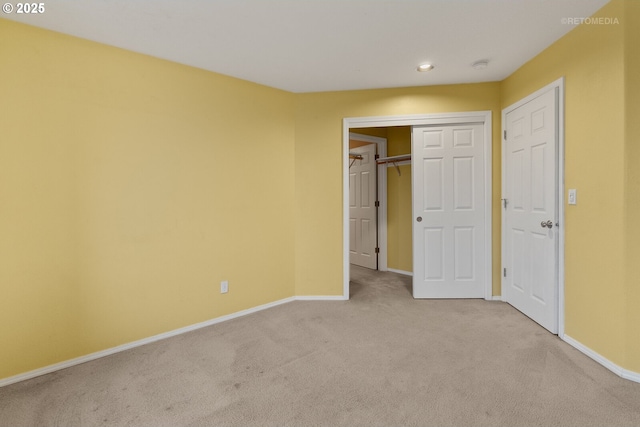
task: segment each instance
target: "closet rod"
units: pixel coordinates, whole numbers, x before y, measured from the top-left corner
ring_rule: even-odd
[[[349,168],[351,168],[356,160],[362,160],[363,158],[363,156],[358,154],[350,153],[349,154],[349,158],[352,159],[351,164],[350,162]]]
[[[405,154],[403,155],[394,156],[386,157],[379,158],[375,161],[379,164],[390,163],[394,163],[406,160],[411,160],[411,154]]]
[[[407,160],[411,160],[411,154],[405,154],[403,155],[393,156],[381,158],[376,159],[376,162],[378,165],[383,164],[393,163],[399,176],[401,176],[401,172],[397,162],[399,162]]]

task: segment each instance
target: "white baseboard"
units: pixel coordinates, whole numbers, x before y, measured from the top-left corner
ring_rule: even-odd
[[[627,370],[623,368],[574,339],[565,334],[562,338],[567,343],[614,373],[623,378],[629,380],[640,383],[640,373]]]
[[[295,300],[302,301],[331,301],[344,300],[348,300],[348,298],[347,298],[342,295],[329,295],[327,296],[298,296],[294,297]]]
[[[20,374],[0,380],[0,387],[8,385],[33,378],[67,368],[137,347],[209,326],[243,316],[257,312],[296,300],[298,297],[290,297],[227,315],[160,334],[115,347],[90,354]]]
[[[503,297],[500,295],[494,295],[488,300],[497,301],[504,301]]]
[[[396,273],[409,276],[413,276],[413,273],[408,271],[401,270],[390,268],[388,268],[387,271]]]

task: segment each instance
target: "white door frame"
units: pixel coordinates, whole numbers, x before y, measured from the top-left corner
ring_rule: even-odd
[[[506,141],[504,137],[506,126],[506,115],[510,112],[543,94],[551,90],[557,89],[558,96],[557,101],[558,128],[557,143],[557,192],[558,222],[558,267],[557,271],[558,295],[558,336],[564,340],[565,313],[564,308],[565,290],[564,286],[565,266],[565,215],[564,198],[565,158],[564,148],[565,144],[564,137],[564,77],[560,78],[502,110],[502,173],[501,177],[502,183],[502,199],[506,193],[506,152],[504,148]],[[504,216],[502,216],[501,233],[502,254],[501,267],[505,268],[504,263],[506,259],[505,247],[506,225]],[[504,275],[501,275],[501,285],[503,300],[505,293],[505,285]]]
[[[491,209],[492,177],[492,116],[491,111],[477,111],[473,112],[444,113],[394,116],[383,116],[348,118],[343,118],[343,299],[349,299],[350,264],[349,259],[349,143],[350,129],[377,127],[436,125],[467,123],[480,123],[484,124],[485,158],[485,196],[486,200],[485,207],[486,234],[485,243],[487,254],[485,272],[485,299],[492,300],[492,230],[491,226],[492,222]],[[386,167],[384,167],[379,175],[384,175],[384,195],[386,203]],[[385,246],[387,237],[385,227]],[[386,208],[385,210],[385,226],[386,228]]]
[[[379,252],[377,255],[377,262],[378,270],[383,271],[387,271],[387,168],[382,165],[376,165],[377,192],[377,199],[379,202],[379,207],[377,210],[377,233]],[[366,135],[350,132],[349,135],[349,140],[373,143],[377,144],[377,154],[381,157],[387,157],[387,139],[385,138]]]

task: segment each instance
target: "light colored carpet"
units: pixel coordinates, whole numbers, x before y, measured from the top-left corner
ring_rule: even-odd
[[[297,301],[0,389],[0,426],[442,426],[640,426],[640,384],[621,379],[549,333],[505,303],[476,300],[412,300],[409,277],[352,268],[351,301],[337,302]]]

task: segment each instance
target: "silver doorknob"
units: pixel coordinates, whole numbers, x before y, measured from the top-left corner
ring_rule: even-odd
[[[417,222],[421,222],[422,221],[422,217],[420,216],[417,217]]]
[[[541,223],[541,227],[545,228],[546,227],[550,229],[553,227],[553,222],[550,220],[546,221],[542,221]]]

